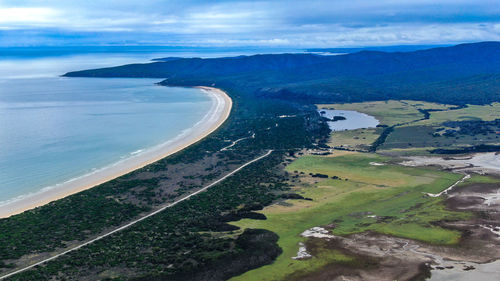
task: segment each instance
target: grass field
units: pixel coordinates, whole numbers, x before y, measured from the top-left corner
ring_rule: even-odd
[[[450,106],[440,104],[417,101],[400,101],[390,100],[388,101],[380,101],[356,103],[332,104],[319,104],[317,108],[332,108],[340,110],[353,110],[371,115],[380,121],[380,124],[389,126],[409,122],[423,118],[424,114],[418,111],[418,109],[446,109]]]
[[[418,155],[429,154],[428,150],[439,148],[453,148],[483,144],[494,145],[500,143],[499,135],[495,133],[474,136],[466,135],[459,135],[455,137],[437,136],[432,135],[440,128],[442,133],[451,128],[442,125],[446,121],[459,121],[476,120],[491,121],[500,118],[500,103],[494,103],[490,105],[470,105],[464,108],[447,110],[453,106],[449,105],[408,100],[398,101],[390,101],[384,101],[342,104],[319,104],[317,108],[332,108],[346,110],[354,110],[374,116],[384,125],[397,125],[382,145],[378,147],[379,151],[396,154],[401,153],[405,155]],[[367,150],[381,133],[381,128],[375,129],[365,129],[337,132],[332,133],[329,143],[330,147],[340,147],[357,150]],[[424,114],[418,111],[420,109],[444,110],[442,111],[430,111],[429,119],[423,120]]]
[[[430,118],[427,120],[423,120],[416,123],[413,125],[439,125],[444,122],[449,121],[458,121],[475,120],[480,119],[484,121],[489,121],[494,120],[500,118],[500,103],[493,103],[490,105],[470,105],[467,107],[456,110],[440,111],[432,112]]]
[[[435,149],[435,147],[417,147],[401,148],[397,148],[383,149],[383,146],[382,149],[377,150],[377,153],[388,156],[406,157],[409,156],[428,156],[433,155],[429,152],[433,149]]]
[[[358,150],[367,150],[370,146],[378,137],[382,131],[382,128],[363,128],[361,129],[332,132],[328,145],[332,147],[341,147]]]
[[[298,159],[287,167],[289,173],[300,175],[301,183],[295,183],[294,191],[311,200],[288,200],[283,204],[278,204],[267,207],[261,212],[267,216],[267,220],[256,220],[246,219],[231,223],[242,228],[262,228],[270,230],[278,234],[280,238],[278,242],[283,252],[274,263],[248,272],[232,280],[282,280],[292,273],[313,271],[327,264],[338,262],[353,262],[354,258],[333,250],[324,250],[314,257],[306,260],[292,260],[299,248],[298,243],[306,240],[299,234],[312,227],[335,223],[335,228],[331,231],[336,235],[345,235],[369,230],[423,241],[435,244],[451,245],[459,241],[460,233],[434,226],[431,222],[446,219],[455,219],[466,218],[470,214],[453,212],[444,209],[441,199],[424,196],[423,192],[436,193],[446,188],[459,179],[460,175],[443,172],[434,169],[405,167],[390,164],[378,165],[372,164],[387,162],[391,159],[374,154],[354,153],[345,153],[341,156],[333,157],[305,156]],[[343,179],[321,179],[310,177],[307,173],[318,173],[341,177]]]
[[[430,149],[439,148],[447,148],[460,147],[484,144],[496,144],[500,142],[500,139],[498,135],[494,133],[473,136],[469,135],[459,135],[456,137],[446,137],[444,136],[434,137],[433,134],[439,126],[415,126],[397,127],[388,137],[385,142],[379,149],[385,150],[426,147]]]
[[[401,102],[409,105],[414,107],[418,109],[433,109],[446,110],[456,106],[452,105],[444,104],[427,102],[410,100],[402,100]]]

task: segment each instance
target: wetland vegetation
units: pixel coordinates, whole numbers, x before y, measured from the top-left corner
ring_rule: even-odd
[[[431,149],[460,148],[482,144],[495,144],[496,139],[475,139],[470,135],[435,136],[443,131],[471,126],[470,122],[496,122],[498,111],[498,75],[498,43],[480,43],[409,53],[364,52],[342,56],[321,56],[306,54],[263,55],[228,59],[179,59],[70,73],[66,76],[115,77],[148,77],[165,78],[161,85],[219,87],[233,98],[233,111],[226,123],[205,139],[174,155],[97,187],[24,213],[0,220],[0,270],[2,274],[44,258],[123,224],[197,190],[271,149],[273,153],[207,190],[129,228],[10,278],[16,280],[82,279],[127,280],[276,280],[293,280],[328,271],[332,264],[346,271],[331,273],[337,277],[358,270],[366,271],[384,266],[385,258],[357,252],[334,239],[330,241],[300,236],[305,231],[318,226],[326,230],[322,235],[345,239],[382,236],[390,247],[400,249],[407,245],[474,252],[489,248],[482,244],[467,249],[472,238],[492,237],[471,227],[482,213],[452,208],[449,201],[425,193],[438,193],[460,180],[462,175],[432,168],[398,166],[398,157],[410,154],[428,154]],[[381,123],[375,128],[330,133],[325,119],[319,115],[315,103],[321,108],[358,111],[375,117]],[[413,275],[401,279],[411,280],[428,277],[430,260],[421,258],[394,269],[410,269]],[[470,180],[475,184],[498,184],[498,178],[475,176]],[[310,251],[312,258],[294,259],[301,246]],[[492,138],[493,123],[479,123],[487,129],[486,136]],[[231,149],[222,149],[240,138]],[[464,221],[468,228],[455,225]],[[474,93],[481,87],[482,95]]]
[[[277,233],[279,237],[278,244],[284,251],[274,263],[246,273],[233,280],[285,280],[287,276],[296,272],[304,273],[317,270],[328,264],[341,263],[351,263],[355,267],[357,257],[338,250],[322,249],[313,257],[306,260],[292,260],[297,254],[299,242],[305,243],[308,238],[300,237],[301,233],[310,228],[326,225],[332,235],[345,236],[365,232],[374,232],[441,245],[456,245],[460,240],[462,234],[458,231],[441,227],[434,223],[444,220],[463,220],[472,217],[471,213],[446,210],[443,199],[423,196],[424,193],[439,192],[460,179],[460,175],[428,168],[404,167],[391,163],[391,158],[370,154],[354,152],[344,152],[337,156],[308,156],[300,157],[287,167],[288,172],[297,175],[290,184],[296,193],[313,200],[291,200],[264,208],[261,212],[268,218],[264,221],[244,219],[231,223],[241,228],[263,228]],[[330,179],[319,179],[311,177],[308,173],[321,173],[330,176],[341,176],[344,180]],[[384,165],[373,165],[374,162]]]

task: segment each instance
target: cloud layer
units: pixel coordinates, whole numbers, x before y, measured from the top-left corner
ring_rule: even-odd
[[[122,0],[93,1],[29,0],[0,0],[0,45],[7,46],[40,45],[68,45],[103,44],[223,46],[258,46],[317,47],[407,44],[453,43],[468,41],[500,40],[500,6],[497,0],[433,0],[374,0],[247,1],[144,0],[140,1]]]

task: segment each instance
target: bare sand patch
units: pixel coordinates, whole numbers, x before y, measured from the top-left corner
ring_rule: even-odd
[[[406,166],[438,166],[455,171],[469,172],[481,174],[493,174],[500,175],[500,154],[493,152],[489,153],[480,153],[464,156],[443,157],[441,156],[432,157],[422,156],[406,157],[407,160],[399,163]]]

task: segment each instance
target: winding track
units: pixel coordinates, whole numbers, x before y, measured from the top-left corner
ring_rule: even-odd
[[[436,194],[428,193],[424,193],[427,195],[431,197],[438,197],[442,195],[443,194],[448,194],[448,191],[452,190],[454,187],[463,182],[471,177],[469,174],[466,174],[465,176],[450,186],[444,190]]]
[[[243,140],[251,138],[255,138],[255,134],[254,132],[251,136],[238,139],[238,140],[231,142],[233,143],[229,145],[219,150],[221,151],[225,151],[234,146],[239,142]]]
[[[269,149],[268,152],[244,164],[221,178],[202,188],[201,189],[173,202],[142,217],[134,220],[125,225],[103,234],[84,243],[80,244],[51,257],[22,268],[9,273],[2,276],[0,276],[0,280],[7,278],[52,260],[88,245],[102,239],[115,233],[121,231],[130,227],[136,224],[141,221],[153,216],[181,202],[188,199],[193,196],[205,191],[209,188],[219,183],[241,170],[247,166],[268,156],[274,151]]]

